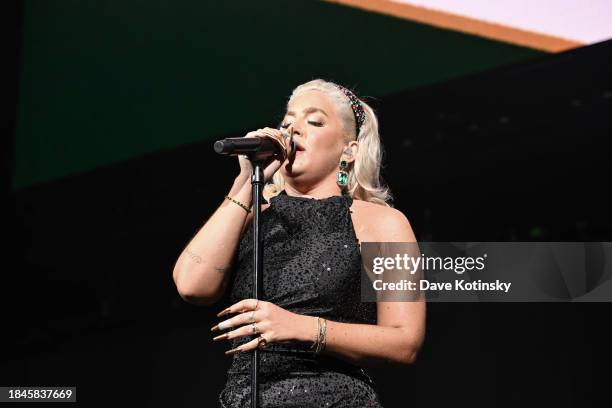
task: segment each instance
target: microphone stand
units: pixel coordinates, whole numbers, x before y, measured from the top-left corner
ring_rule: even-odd
[[[263,246],[260,225],[261,204],[266,202],[263,198],[264,176],[264,165],[270,157],[276,153],[263,149],[258,149],[247,154],[246,155],[252,166],[253,170],[251,179],[252,189],[253,221],[253,289],[252,298],[256,299],[260,299],[263,286]],[[252,359],[251,382],[251,408],[258,408],[259,404],[258,382],[259,360],[259,349],[258,347],[253,350]],[[231,142],[217,141],[214,147],[216,152],[222,154],[228,154],[229,151],[236,151],[234,146]],[[292,141],[291,150],[293,153],[296,149],[296,143]]]
[[[253,221],[253,289],[252,298],[260,300],[263,286],[263,262],[264,260],[262,236],[260,226],[261,204],[265,202],[263,198],[264,176],[264,165],[270,154],[255,152],[247,156],[251,163],[253,170],[251,181],[252,187]],[[251,408],[259,408],[258,377],[260,357],[259,353],[260,349],[258,347],[253,350],[252,359],[251,382]],[[292,142],[292,152],[296,147],[295,142]]]
[[[252,187],[253,219],[253,272],[253,290],[252,297],[255,299],[260,299],[263,285],[263,247],[262,238],[259,221],[260,221],[264,177],[263,172],[263,167],[264,161],[255,159],[249,156],[253,170],[251,181]],[[259,404],[258,382],[259,360],[259,348],[255,348],[252,355],[251,386],[251,408],[258,408]]]

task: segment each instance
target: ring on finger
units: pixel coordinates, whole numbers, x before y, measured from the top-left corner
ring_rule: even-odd
[[[256,310],[253,310],[250,315],[249,322],[250,323],[254,323],[255,321],[254,317],[255,311]]]
[[[257,347],[261,349],[262,349],[266,347],[268,343],[267,340],[262,336],[264,335],[260,335],[258,338],[258,343]]]
[[[258,335],[260,333],[255,322],[254,324],[253,322],[252,327],[252,331],[254,335]]]

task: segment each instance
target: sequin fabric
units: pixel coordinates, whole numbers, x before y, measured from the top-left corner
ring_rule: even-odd
[[[322,199],[290,196],[283,190],[270,200],[270,206],[261,213],[260,224],[264,245],[264,279],[261,298],[296,313],[326,318],[331,321],[376,324],[376,303],[360,302],[360,281],[361,255],[351,216],[352,197],[347,193]],[[272,343],[260,351],[259,386],[259,406],[267,408],[284,407],[382,407],[376,385],[364,369],[348,362],[323,353],[319,355],[310,350],[310,344],[291,342],[287,343]],[[250,381],[252,352],[233,354],[225,386],[218,396],[222,408],[250,408],[251,386]],[[240,241],[237,260],[232,271],[230,301],[234,303],[246,298],[252,298],[252,223]],[[252,340],[253,335],[229,340],[233,348]]]

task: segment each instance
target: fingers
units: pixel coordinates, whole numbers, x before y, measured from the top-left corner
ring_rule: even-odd
[[[261,301],[258,299],[248,298],[240,301],[228,307],[217,314],[217,318],[228,314],[246,311],[247,310],[255,310],[265,301]]]
[[[234,317],[229,319],[225,320],[214,326],[211,329],[212,332],[224,330],[228,329],[232,329],[240,323],[233,321]]]
[[[248,132],[245,136],[246,137],[257,137],[266,136],[271,137],[280,141],[283,141],[284,139],[283,133],[278,129],[266,127],[267,128],[261,128],[255,131]]]
[[[234,349],[227,350],[224,354],[233,354],[237,352],[246,352],[251,351],[259,347],[260,341],[265,346],[268,342],[267,338],[263,337],[263,335],[258,337],[257,337],[250,341]],[[262,341],[262,337],[264,341]]]
[[[259,131],[262,129],[258,129],[257,131],[252,131],[247,133],[244,137],[257,137],[259,135]]]
[[[216,325],[211,328],[211,331],[219,331],[228,329],[232,329],[241,325],[249,323],[254,323],[259,322],[262,315],[262,311],[251,310],[223,321]]]
[[[250,132],[245,135],[245,137],[265,137],[269,138],[273,140],[281,146],[283,150],[280,155],[276,155],[270,158],[270,161],[266,163],[266,166],[274,161],[275,157],[279,159],[281,163],[288,157],[288,153],[291,149],[288,146],[287,141],[289,134],[278,129],[267,127],[261,128],[255,131]]]
[[[279,142],[282,146],[286,146],[286,138],[282,131],[278,129],[266,127],[258,130],[259,135],[268,137],[274,139]]]
[[[218,316],[223,316],[228,314],[240,312],[241,313],[223,321],[210,329],[214,332],[229,329],[233,329],[230,331],[212,338],[214,341],[229,340],[245,336],[257,336],[263,333],[268,327],[269,323],[265,320],[267,307],[267,302],[254,299],[244,299],[228,307],[218,314]],[[239,351],[248,351],[257,347],[258,341],[250,342],[242,345],[236,349],[228,350],[225,354],[232,354]],[[265,345],[269,339],[262,341]]]
[[[229,340],[246,336],[256,336],[260,334],[266,330],[267,326],[266,322],[254,322],[256,323],[247,324],[237,328],[231,331],[224,333],[213,338],[214,341],[225,340]]]
[[[282,148],[280,152],[270,156],[263,164],[264,170],[264,181],[267,182],[283,164],[287,160],[294,154],[293,150],[291,147],[292,136],[286,130],[267,127],[246,133],[245,137],[265,137],[274,140]],[[249,169],[252,173],[252,166],[247,157],[239,157],[239,161],[241,164],[241,169]]]

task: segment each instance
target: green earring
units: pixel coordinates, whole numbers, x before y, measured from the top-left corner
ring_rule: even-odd
[[[337,184],[341,186],[346,186],[348,183],[349,174],[345,171],[348,167],[348,163],[344,160],[340,160],[340,161],[339,165],[340,169],[337,174]]]

